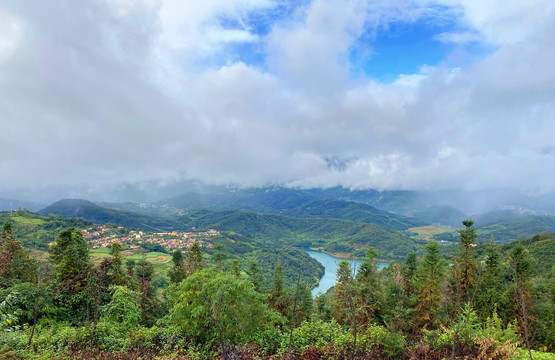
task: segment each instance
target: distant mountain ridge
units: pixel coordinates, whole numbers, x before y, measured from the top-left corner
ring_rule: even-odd
[[[13,199],[9,199],[0,197],[0,211],[8,211],[22,209],[27,209],[32,211],[36,211],[45,206],[43,205],[29,201],[24,201]]]
[[[60,215],[66,217],[71,217],[87,219],[99,224],[112,223],[117,224],[125,227],[134,228],[150,231],[157,231],[173,229],[179,229],[179,223],[175,222],[168,218],[151,216],[132,212],[122,211],[106,208],[84,199],[65,199],[56,202],[41,210],[38,213],[46,216],[50,214]]]
[[[333,253],[347,253],[364,255],[364,247],[375,246],[382,256],[390,258],[400,258],[414,249],[414,242],[402,232],[388,230],[378,225],[339,219],[315,217],[299,218],[277,214],[262,214],[241,210],[202,210],[192,211],[186,215],[166,217],[154,216],[105,208],[90,201],[79,199],[65,199],[57,202],[40,211],[43,215],[55,214],[67,217],[77,217],[87,219],[97,223],[112,223],[126,227],[154,231],[173,229],[177,230],[200,229],[214,229],[224,231],[232,231],[247,237],[264,240],[271,243],[293,245],[299,247],[317,247]]]
[[[207,209],[218,210],[244,210],[265,213],[279,214],[299,218],[331,218],[375,224],[379,225],[389,230],[405,230],[411,227],[426,225],[428,222],[414,218],[388,212],[363,203],[343,200],[322,198],[307,191],[282,188],[274,188],[272,189],[253,189],[225,191],[213,194],[203,194],[190,192],[156,203],[189,210]]]

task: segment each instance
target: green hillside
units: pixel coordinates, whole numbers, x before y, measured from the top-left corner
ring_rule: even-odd
[[[157,206],[165,205],[170,207],[191,210],[199,209],[222,210],[245,210],[260,213],[271,213],[300,218],[309,218],[313,217],[342,219],[356,222],[373,223],[390,230],[405,230],[411,227],[425,225],[429,223],[413,217],[407,217],[387,212],[363,203],[334,199],[323,199],[306,191],[277,187],[279,188],[270,188],[220,191],[215,193],[205,194],[189,192],[174,198],[157,203]]]
[[[99,224],[113,223],[121,226],[148,231],[164,231],[177,229],[179,224],[168,218],[157,216],[153,216],[131,212],[115,210],[100,206],[90,201],[79,199],[65,199],[54,203],[38,212],[43,215],[55,214],[67,217],[83,218]]]
[[[531,256],[534,260],[534,264],[532,267],[532,271],[535,275],[548,276],[553,274],[552,268],[555,264],[555,233],[544,232],[544,233],[537,234],[526,240],[522,240],[514,241],[510,243],[501,245],[500,249],[508,255],[514,247],[519,243],[522,243],[528,250]]]
[[[332,253],[350,253],[356,256],[364,256],[364,250],[368,245],[376,248],[382,258],[393,259],[402,258],[416,247],[414,242],[402,233],[389,231],[375,224],[358,223],[345,220],[317,218],[295,218],[286,216],[270,214],[260,214],[244,211],[209,211],[205,210],[193,213],[186,217],[182,217],[182,221],[187,222],[188,226],[203,229],[213,228],[222,231],[234,231],[247,237],[260,239],[275,243],[283,243],[300,247],[316,247]]]
[[[488,239],[492,234],[498,242],[507,242],[512,241],[518,238],[529,238],[539,233],[546,232],[555,232],[555,216],[540,216],[530,215],[513,218],[509,218],[509,220],[501,220],[482,227],[477,220],[477,225],[480,235],[484,239]]]
[[[301,218],[315,217],[326,218],[333,218],[347,220],[364,223],[369,223],[378,225],[389,230],[405,230],[411,227],[427,225],[429,223],[416,218],[411,218],[383,211],[366,204],[346,201],[329,199],[330,200],[316,200],[295,208],[283,212],[284,215]]]
[[[48,249],[48,243],[53,242],[61,230],[70,227],[85,228],[94,224],[89,220],[74,218],[68,218],[57,215],[44,216],[23,210],[20,211],[4,211],[0,212],[0,225],[8,221],[14,222],[15,235],[22,245],[28,248],[37,248],[43,250]]]

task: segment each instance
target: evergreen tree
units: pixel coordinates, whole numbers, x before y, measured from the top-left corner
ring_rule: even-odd
[[[332,310],[330,304],[330,300],[328,294],[319,293],[314,299],[314,315],[317,320],[327,322],[332,319]]]
[[[530,351],[530,332],[533,319],[530,312],[533,305],[532,286],[529,280],[531,267],[531,261],[528,250],[519,242],[512,250],[509,256],[511,266],[513,270],[513,277],[515,288],[515,294],[514,298],[515,302],[515,311],[522,336],[526,344],[530,354],[530,358],[532,358]]]
[[[110,271],[108,275],[112,285],[117,285],[122,286],[127,284],[128,280],[123,270],[123,258],[121,253],[122,249],[121,245],[117,241],[111,245],[110,252],[112,257],[109,264],[109,269]]]
[[[416,317],[415,321],[418,326],[424,329],[436,328],[438,324],[438,315],[440,304],[442,299],[442,295],[440,291],[440,285],[443,274],[443,263],[439,253],[439,246],[433,239],[426,247],[426,253],[422,260],[419,270],[419,278],[418,285],[416,290],[418,295],[418,304],[416,310]]]
[[[80,231],[73,228],[69,228],[60,232],[55,244],[50,247],[50,258],[54,266],[57,281],[64,286],[62,287],[73,294],[83,290],[87,286],[89,272],[92,266],[90,259],[89,248]]]
[[[34,276],[38,265],[36,261],[30,258],[28,253],[15,238],[12,222],[6,222],[3,226],[2,234],[0,244],[0,288],[5,288],[18,283],[35,281]]]
[[[407,256],[403,264],[402,265],[401,270],[403,278],[404,289],[405,295],[409,298],[413,297],[415,290],[415,285],[417,274],[418,264],[415,252],[410,252]]]
[[[311,318],[313,310],[313,299],[311,290],[307,283],[301,280],[300,284],[298,300],[299,305],[297,315],[297,320],[300,324],[303,321],[309,321]]]
[[[187,270],[185,267],[184,257],[182,252],[179,248],[173,252],[172,257],[172,269],[170,269],[168,273],[171,283],[175,284],[179,283],[185,279],[187,275]]]
[[[240,277],[241,275],[241,273],[239,265],[239,260],[237,259],[233,259],[232,261],[232,265],[233,273],[236,277]]]
[[[136,263],[134,271],[139,288],[140,298],[140,306],[142,323],[146,325],[152,325],[154,318],[154,308],[156,304],[155,299],[155,291],[152,285],[152,280],[154,276],[154,269],[151,263],[146,260],[146,254],[143,253],[143,257],[138,261]]]
[[[486,256],[484,269],[477,291],[474,304],[474,308],[482,320],[493,317],[494,312],[500,316],[507,323],[511,315],[511,305],[507,284],[504,280],[503,276],[504,270],[501,261],[499,253],[492,236],[491,240],[486,249]]]
[[[374,248],[370,246],[367,250],[365,258],[357,272],[355,279],[356,297],[357,297],[356,302],[360,308],[362,318],[361,322],[366,324],[379,308],[379,299],[381,295],[381,291],[379,281],[377,253]]]
[[[274,270],[273,281],[270,291],[268,300],[271,307],[283,314],[287,316],[287,310],[290,304],[290,299],[288,295],[285,291],[282,270],[279,260],[276,265]]]
[[[224,252],[224,245],[223,243],[219,243],[217,244],[216,244],[214,248],[215,248],[214,260],[218,271],[222,271],[222,267],[223,263],[227,256]]]
[[[458,303],[466,300],[470,297],[469,293],[473,291],[475,283],[477,280],[477,268],[474,256],[476,244],[474,244],[477,234],[473,226],[474,223],[471,219],[461,221],[465,228],[458,230],[460,237],[459,254],[455,259],[453,268],[455,272],[453,278],[455,282],[454,286],[454,290]]]
[[[250,263],[248,272],[252,283],[253,283],[255,291],[260,292],[262,292],[264,287],[264,279],[262,274],[258,266],[258,263],[256,259],[257,258],[253,258]]]
[[[349,325],[353,320],[353,311],[355,311],[353,281],[353,275],[350,263],[344,260],[339,262],[336,274],[336,283],[334,287],[334,291],[332,301],[332,309],[333,317],[340,325]]]
[[[196,272],[200,270],[204,267],[202,251],[201,246],[195,241],[188,251],[187,264],[187,275],[189,276]]]

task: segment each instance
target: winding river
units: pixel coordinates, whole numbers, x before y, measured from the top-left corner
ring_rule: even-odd
[[[350,262],[352,268],[356,266],[357,270],[363,261],[362,259],[344,259],[332,256],[319,251],[307,250],[308,254],[322,264],[325,268],[325,272],[320,280],[319,285],[312,289],[312,295],[315,296],[320,292],[324,293],[330,288],[335,285],[336,277],[336,272],[339,261],[346,260]],[[380,270],[386,267],[390,263],[386,262],[379,262],[379,268]]]

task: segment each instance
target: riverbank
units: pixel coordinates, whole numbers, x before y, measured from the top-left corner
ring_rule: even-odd
[[[335,256],[319,250],[306,250],[308,255],[315,259],[324,266],[324,274],[320,279],[317,285],[312,290],[312,295],[315,296],[320,292],[324,293],[334,286],[336,281],[336,274],[339,263],[344,260],[348,261],[350,264],[352,269],[358,269],[362,263],[364,259],[343,258]],[[379,265],[378,267],[380,270],[389,265],[389,262],[379,261]]]
[[[361,257],[353,256],[352,253],[337,253],[329,252],[322,249],[324,248],[308,248],[312,251],[315,251],[323,253],[329,255],[333,257],[342,259],[347,260],[351,259],[358,260],[363,260],[364,258],[365,257]],[[392,263],[396,261],[397,260],[381,259],[377,259],[378,262],[383,262]]]

